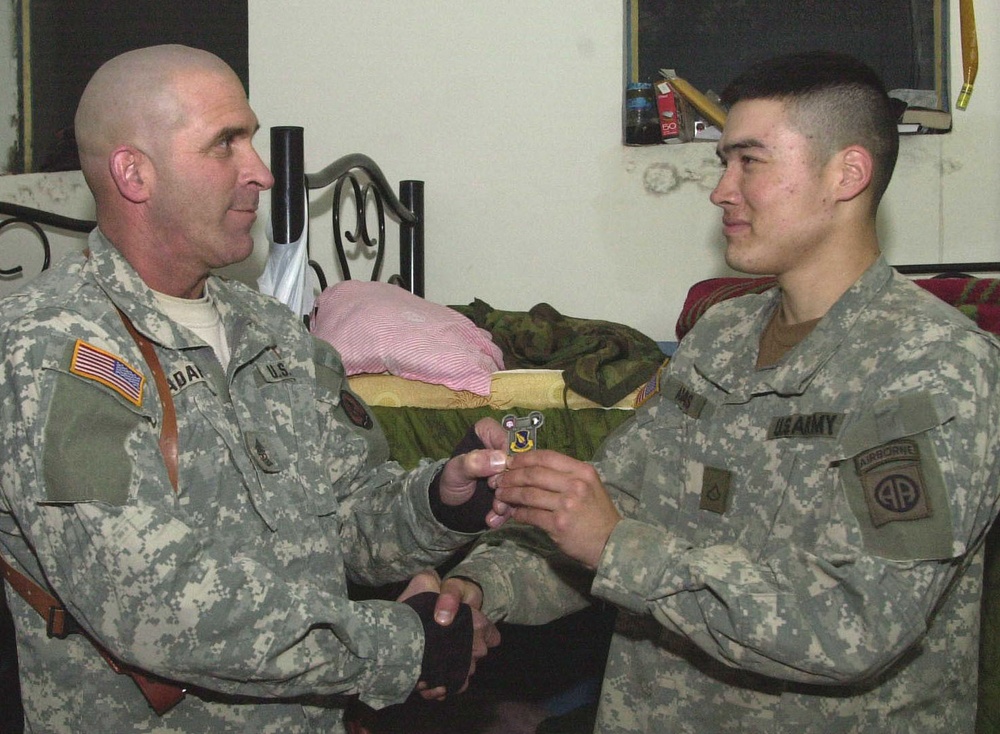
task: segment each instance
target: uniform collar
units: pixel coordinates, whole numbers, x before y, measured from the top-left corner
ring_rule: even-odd
[[[190,331],[181,327],[166,317],[158,308],[155,295],[131,265],[99,229],[94,229],[88,240],[90,268],[98,285],[116,306],[126,313],[137,329],[149,339],[169,349],[182,349],[203,346]],[[259,304],[255,304],[245,291],[212,274],[206,282],[206,290],[213,298],[227,331],[233,362],[240,356],[246,361],[275,344],[275,337],[258,323],[255,315]]]
[[[780,289],[773,289],[755,312],[746,315],[747,326],[741,347],[730,351],[730,358],[721,360],[709,350],[693,366],[703,377],[731,396],[726,402],[742,402],[756,394],[773,393],[792,396],[803,394],[818,371],[837,351],[849,335],[858,318],[865,312],[874,298],[883,291],[891,279],[893,272],[881,255],[835,303],[817,325],[815,329],[776,366],[762,370],[755,369],[755,363],[761,332],[780,300]]]

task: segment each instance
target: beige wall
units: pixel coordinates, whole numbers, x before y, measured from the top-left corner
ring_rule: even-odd
[[[427,183],[427,296],[438,303],[466,303],[478,296],[496,307],[523,310],[544,299],[566,314],[623,321],[659,339],[673,339],[673,325],[690,283],[724,272],[718,210],[707,201],[719,171],[710,143],[635,149],[619,144],[623,30],[621,3],[597,0],[563,3],[413,0],[383,0],[373,15],[371,4],[334,0],[252,0],[250,7],[250,71],[252,100],[263,125],[296,124],[306,128],[307,168],[317,168],[343,153],[364,151],[381,163],[391,178],[424,178]],[[1000,260],[1000,47],[1000,4],[978,1],[981,69],[969,110],[956,113],[953,134],[906,138],[880,221],[886,252],[893,262]],[[957,0],[953,1],[953,90],[961,86]]]
[[[306,168],[313,171],[345,153],[364,152],[378,160],[391,180],[416,177],[426,181],[427,227],[427,298],[440,303],[466,303],[479,296],[497,308],[523,310],[544,300],[566,314],[625,322],[660,340],[673,339],[673,325],[689,284],[724,272],[718,211],[707,201],[719,171],[711,144],[625,148],[620,143],[622,4],[601,0],[562,3],[414,0],[383,0],[377,4],[330,0],[250,0],[250,98],[263,126],[257,146],[268,159],[268,127],[299,124],[306,128]],[[1000,28],[1000,5],[980,1],[976,8],[980,37],[981,69],[969,110],[956,113],[951,135],[906,137],[879,223],[891,262],[1000,260],[1000,51],[994,41]],[[957,19],[958,0],[953,0],[953,91],[961,82]],[[252,281],[264,262],[263,226],[257,254],[234,274]],[[27,195],[14,177],[0,177],[0,199]],[[313,256],[334,270],[327,237],[313,241]]]

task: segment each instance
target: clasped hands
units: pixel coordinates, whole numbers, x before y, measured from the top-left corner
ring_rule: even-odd
[[[494,492],[492,506],[486,516],[487,526],[497,528],[511,519],[535,526],[546,532],[564,553],[590,569],[596,569],[608,539],[621,517],[593,466],[554,451],[540,450],[506,456],[501,469],[497,451],[506,447],[506,431],[495,421],[484,419],[476,424],[475,431],[487,450],[471,452],[450,461],[444,473],[461,471],[467,476],[488,476],[488,485]],[[439,595],[434,612],[434,620],[443,625],[451,624],[461,604],[468,604],[473,610],[474,632],[473,656],[469,676],[473,674],[477,661],[501,640],[496,627],[480,612],[483,600],[481,587],[468,579],[453,577],[440,582],[435,573],[417,575],[411,585],[419,580],[420,590],[437,590]],[[473,493],[474,483],[445,498],[446,484],[456,486],[453,473],[450,482],[442,481],[442,499],[450,504],[460,502]],[[440,687],[430,689],[422,682],[418,687],[421,696],[428,700],[444,698],[447,692]],[[488,456],[489,469],[483,469],[483,454]]]

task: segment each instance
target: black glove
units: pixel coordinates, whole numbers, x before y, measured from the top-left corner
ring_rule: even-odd
[[[417,612],[424,628],[425,640],[420,679],[431,688],[444,686],[449,693],[457,693],[465,683],[471,669],[474,632],[471,607],[467,604],[461,604],[451,624],[447,626],[440,625],[432,618],[438,594],[434,592],[422,592],[402,601]]]
[[[453,506],[444,504],[440,497],[440,481],[442,469],[432,480],[429,490],[430,505],[435,518],[451,530],[467,533],[474,533],[489,529],[484,519],[492,507],[493,493],[485,478],[477,479],[475,492],[468,500],[460,505]],[[485,445],[472,426],[457,445],[452,454],[452,458],[478,449],[484,449]]]

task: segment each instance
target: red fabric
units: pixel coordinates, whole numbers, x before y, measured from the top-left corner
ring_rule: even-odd
[[[975,320],[979,327],[992,333],[1000,335],[1000,279],[992,278],[959,278],[936,278],[917,280],[916,283]]]
[[[685,336],[708,308],[722,301],[736,297],[753,293],[761,293],[773,287],[777,281],[774,277],[719,277],[701,281],[693,285],[689,290],[680,316],[675,327],[675,332],[679,341]]]
[[[971,318],[984,330],[1000,335],[1000,279],[990,278],[945,277],[920,279],[913,281],[950,305],[954,306]],[[682,339],[709,307],[724,300],[752,293],[761,293],[775,286],[776,280],[772,277],[719,277],[698,282],[690,288],[675,328],[678,340]]]

